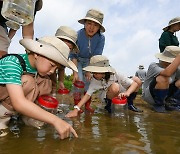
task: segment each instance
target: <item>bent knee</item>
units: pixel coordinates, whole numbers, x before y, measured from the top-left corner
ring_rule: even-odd
[[[115,83],[113,83],[109,88],[108,90],[113,93],[118,93],[120,89],[119,86],[119,84]]]
[[[180,79],[179,79],[175,82],[175,86],[179,88],[180,88]]]
[[[36,83],[34,77],[30,75],[23,75],[21,78],[23,90],[27,91],[31,91],[31,89],[33,89],[35,87]]]

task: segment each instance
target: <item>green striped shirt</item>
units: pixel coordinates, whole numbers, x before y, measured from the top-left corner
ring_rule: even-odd
[[[22,66],[21,66],[18,58],[14,56],[10,55],[12,56],[8,56],[0,60],[0,84],[16,84],[20,85],[22,84],[21,81],[21,76],[23,75],[23,71]],[[27,54],[20,54],[24,60],[25,61],[27,73],[31,73],[34,74],[38,71],[36,69],[31,66],[29,61],[28,56]]]

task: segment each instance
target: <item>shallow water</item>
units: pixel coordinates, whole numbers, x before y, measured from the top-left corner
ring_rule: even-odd
[[[161,154],[173,154],[180,153],[180,112],[170,112],[166,114],[155,113],[148,108],[146,104],[136,105],[145,111],[140,113],[129,112],[129,116],[124,120],[118,117],[113,117],[104,111],[102,106],[98,105],[94,115],[86,112],[80,115],[79,117],[71,119],[64,119],[68,122],[73,125],[79,136],[77,139],[72,137],[64,140],[60,140],[57,134],[53,127],[47,126],[40,130],[30,127],[24,125],[20,127],[20,133],[16,134],[10,132],[7,136],[0,138],[0,154],[59,154],[70,154],[68,153],[77,154],[92,154],[96,153],[111,154],[128,154],[126,153],[141,154],[147,153],[149,154],[154,153]],[[58,116],[63,117],[63,113]]]

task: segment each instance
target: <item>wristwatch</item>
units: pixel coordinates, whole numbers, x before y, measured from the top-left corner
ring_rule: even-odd
[[[80,108],[76,105],[75,104],[74,109],[78,109],[76,110],[80,111]]]

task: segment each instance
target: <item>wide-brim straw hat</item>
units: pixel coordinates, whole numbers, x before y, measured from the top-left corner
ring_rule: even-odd
[[[101,32],[105,32],[105,29],[103,25],[102,26],[104,15],[101,11],[100,11],[96,9],[90,9],[87,13],[85,17],[77,21],[82,24],[86,23],[85,22],[85,20],[89,20],[93,21],[97,23],[101,26],[100,29]]]
[[[162,61],[170,63],[172,63],[174,59],[175,59],[178,54],[180,54],[180,47],[174,46],[167,46],[163,52],[161,53],[157,53],[156,52],[155,57]]]
[[[43,5],[43,1],[41,0],[37,0],[36,3],[35,7],[36,11],[37,11],[41,10]]]
[[[172,19],[169,21],[169,22],[168,26],[164,27],[163,30],[166,31],[168,30],[170,26],[175,24],[180,23],[180,17],[176,17]]]
[[[71,28],[67,26],[60,26],[57,30],[55,34],[55,36],[61,39],[65,39],[71,42],[75,45],[75,48],[72,50],[77,53],[79,52],[79,49],[76,43],[77,39],[77,32]]]
[[[46,36],[48,37],[43,37],[38,39],[37,41],[30,39],[27,38],[20,40],[20,44],[27,50],[31,52],[33,52],[43,56],[60,64],[64,66],[68,67],[77,72],[78,72],[77,68],[74,63],[70,60],[68,58],[70,50],[68,46],[61,40],[54,36]]]
[[[90,63],[87,67],[84,67],[83,70],[90,72],[104,73],[107,72],[115,73],[116,72],[115,69],[110,66],[109,61],[105,56],[101,55],[97,55],[92,57],[91,56]]]

